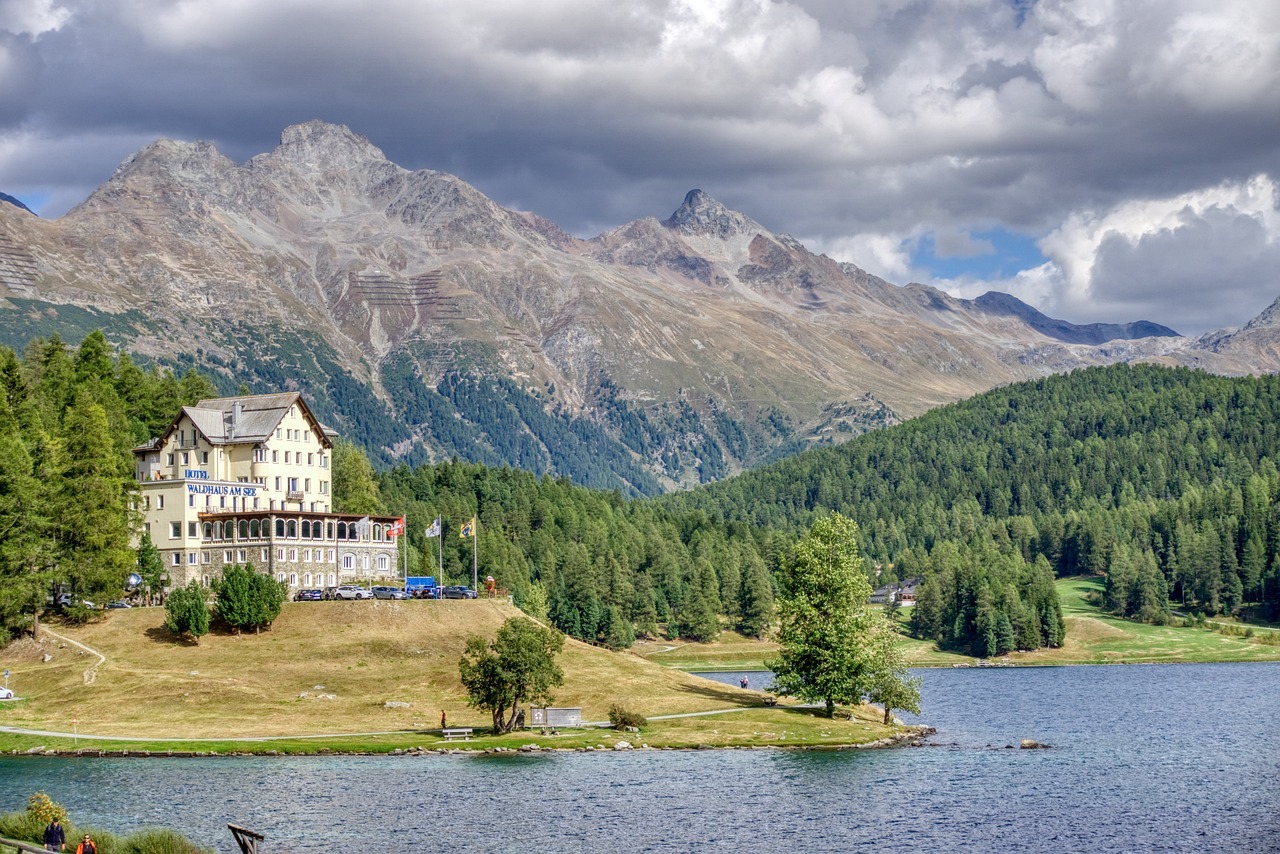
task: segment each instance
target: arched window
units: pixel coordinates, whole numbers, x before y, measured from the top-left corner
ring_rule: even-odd
[[[229,520],[223,523],[223,538],[229,540],[234,538],[234,534],[235,526],[233,521]]]
[[[337,522],[337,539],[346,539],[347,533],[347,522]]]
[[[326,525],[326,539],[330,540],[334,539],[335,530],[333,521],[329,521]]]
[[[240,539],[248,539],[250,535],[249,532],[250,530],[249,521],[241,519],[238,525]]]
[[[289,576],[289,582],[290,586],[297,586],[297,574],[292,572]]]
[[[297,525],[297,520],[293,519],[289,519],[287,525],[287,537],[291,539],[296,539],[298,534]]]
[[[384,539],[383,532],[383,527],[380,523],[373,526],[373,539],[376,541],[381,541]]]
[[[278,572],[276,575],[276,580],[283,583],[286,579],[286,575],[282,572]]]
[[[358,526],[355,522],[348,525],[348,540],[359,540],[359,533]]]
[[[311,521],[303,519],[301,523],[301,537],[304,539],[311,539]]]
[[[212,528],[212,524],[206,521],[202,526],[202,539],[207,540],[211,540],[213,535]]]
[[[343,569],[354,569],[354,555],[346,552],[342,557],[342,565]]]
[[[310,587],[312,583],[312,574],[308,572],[304,574],[304,579],[303,583],[305,587]]]
[[[377,567],[379,571],[387,571],[389,564],[388,557],[385,555],[380,555],[377,559]]]
[[[285,521],[278,517],[275,521],[275,536],[282,539],[285,535]]]

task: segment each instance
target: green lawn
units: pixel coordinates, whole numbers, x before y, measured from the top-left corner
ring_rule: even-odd
[[[1107,615],[1084,598],[1089,592],[1102,592],[1102,579],[1095,577],[1072,577],[1056,582],[1067,627],[1067,639],[1063,648],[1025,653],[1013,653],[1006,657],[1010,664],[1035,665],[1082,664],[1098,663],[1264,661],[1280,660],[1280,645],[1263,644],[1260,639],[1275,630],[1266,626],[1255,626],[1255,639],[1223,635],[1209,627],[1151,626]],[[655,641],[638,645],[633,651],[652,661],[688,671],[767,669],[767,661],[776,655],[777,647],[773,642],[747,639],[727,631],[716,644],[697,644],[678,641]],[[916,667],[940,667],[975,664],[976,658],[939,650],[934,643],[903,636],[903,644],[908,660]],[[1243,624],[1223,618],[1211,622],[1235,626]],[[899,612],[900,623],[909,618],[909,607]]]

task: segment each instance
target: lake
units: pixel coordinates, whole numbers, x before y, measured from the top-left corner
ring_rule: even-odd
[[[939,728],[929,747],[871,751],[743,750],[472,756],[89,759],[0,757],[0,811],[18,809],[32,791],[43,790],[68,807],[76,820],[120,830],[158,824],[177,828],[222,852],[237,851],[224,825],[231,821],[266,833],[263,854],[369,848],[478,851],[625,852],[734,851],[774,848],[798,851],[1268,851],[1280,851],[1280,664],[1184,665],[924,670],[923,720]],[[1025,737],[1053,745],[1049,750],[1006,749]],[[753,687],[764,687],[766,674],[750,674]],[[716,677],[736,684],[740,673]]]

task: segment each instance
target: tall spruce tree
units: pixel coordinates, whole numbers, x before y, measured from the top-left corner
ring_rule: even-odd
[[[136,565],[136,554],[131,545],[131,529],[136,513],[131,507],[136,488],[129,459],[122,454],[111,436],[105,410],[86,395],[80,395],[67,413],[64,425],[64,435],[56,456],[58,477],[49,500],[57,553],[59,577],[69,582],[77,598],[88,596],[114,598],[122,592],[126,578]]]

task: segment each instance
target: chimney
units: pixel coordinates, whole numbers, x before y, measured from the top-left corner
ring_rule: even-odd
[[[239,401],[235,401],[232,407],[230,428],[228,438],[235,439],[239,421],[242,413],[242,405]]]

